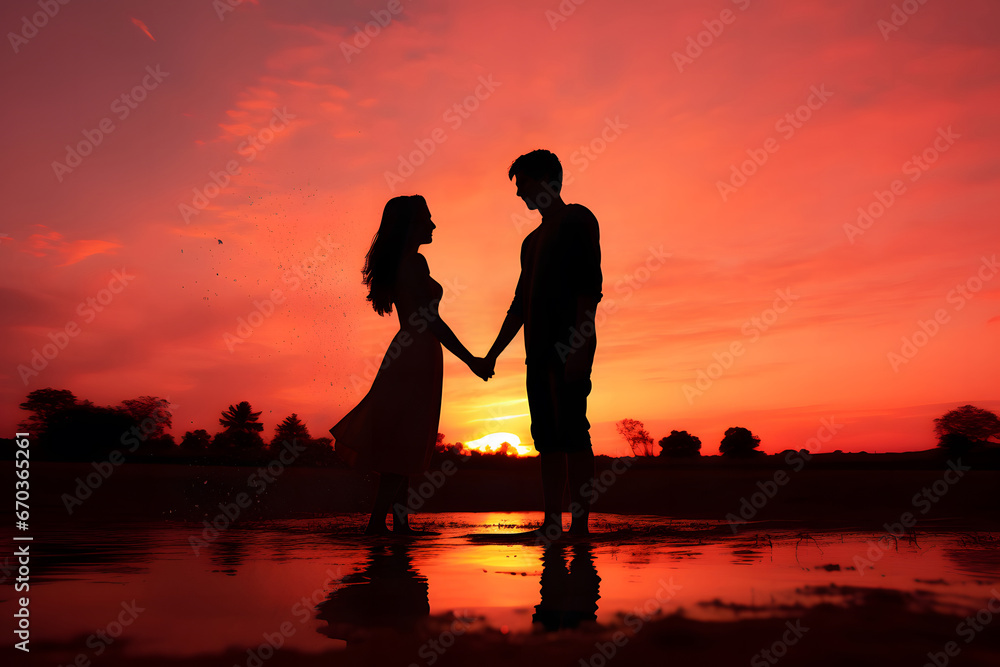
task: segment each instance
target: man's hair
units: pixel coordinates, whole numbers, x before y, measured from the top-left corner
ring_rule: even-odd
[[[518,174],[541,181],[554,181],[557,192],[561,188],[563,172],[561,164],[557,156],[549,150],[538,149],[518,157],[511,165],[508,172],[509,179],[513,180]]]

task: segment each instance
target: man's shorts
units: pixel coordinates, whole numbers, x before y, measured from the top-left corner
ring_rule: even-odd
[[[587,397],[592,387],[588,372],[587,379],[568,382],[564,379],[565,367],[562,363],[528,363],[526,369],[526,386],[531,422],[531,433],[535,448],[541,453],[552,452],[580,452],[591,451],[590,426],[586,416]]]

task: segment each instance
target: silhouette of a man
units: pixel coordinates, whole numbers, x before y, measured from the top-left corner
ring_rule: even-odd
[[[571,534],[588,534],[589,506],[593,488],[594,458],[586,413],[587,397],[592,389],[590,377],[596,348],[595,311],[603,295],[598,222],[590,210],[580,204],[566,204],[560,196],[563,169],[557,157],[547,150],[536,150],[518,157],[509,168],[508,177],[516,182],[517,194],[529,209],[539,209],[543,221],[524,239],[521,250],[521,272],[512,302],[499,333],[486,358],[492,365],[523,325],[526,357],[526,385],[531,421],[531,435],[541,458],[545,516],[543,526],[533,533],[550,540],[561,536],[562,500],[568,476],[570,487]]]
[[[571,560],[568,568],[566,563],[567,547],[559,543],[546,546],[541,557],[542,571],[540,582],[540,600],[531,619],[535,627],[550,632],[596,622],[601,581],[595,566],[592,546],[588,544],[574,544],[571,548]]]

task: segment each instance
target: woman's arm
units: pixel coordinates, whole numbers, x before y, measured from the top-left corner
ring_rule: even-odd
[[[439,312],[439,299],[432,296],[429,288],[430,275],[425,258],[418,253],[415,258],[408,261],[409,266],[402,267],[406,272],[406,279],[413,282],[408,286],[413,287],[418,304],[427,304],[419,309],[420,315],[432,333],[444,347],[472,369],[475,373],[485,380],[491,373],[483,378],[484,369],[479,366],[479,360],[470,353],[443,319]]]
[[[435,316],[428,319],[428,323],[432,332],[442,345],[467,365],[473,373],[485,381],[489,379],[494,373],[494,362],[480,358],[474,357],[461,342],[440,316],[437,309],[437,301],[435,299],[433,311]]]
[[[469,364],[473,363],[474,357],[460,341],[450,328],[439,315],[436,302],[435,302],[432,316],[428,318],[428,325],[434,335],[445,348],[457,357],[464,363]]]

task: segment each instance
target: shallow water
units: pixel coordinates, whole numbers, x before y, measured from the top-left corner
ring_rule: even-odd
[[[904,593],[918,607],[959,614],[977,611],[1000,584],[1000,559],[995,535],[974,535],[951,532],[922,533],[915,539],[886,539],[877,533],[753,529],[734,536],[726,526],[656,517],[595,515],[591,525],[603,533],[591,541],[557,545],[477,543],[466,537],[471,533],[510,533],[533,525],[540,513],[450,513],[419,516],[413,524],[439,529],[440,537],[400,540],[360,537],[362,517],[354,515],[305,520],[278,521],[231,528],[214,535],[193,524],[161,524],[61,532],[56,538],[36,543],[32,589],[33,640],[54,642],[93,656],[102,642],[92,638],[96,629],[118,634],[127,654],[191,655],[234,647],[255,647],[280,633],[282,646],[307,651],[329,650],[369,627],[394,627],[404,631],[428,615],[455,614],[464,629],[491,627],[506,633],[535,632],[582,625],[624,623],[681,610],[691,618],[710,620],[788,615],[822,602],[844,603],[856,588],[877,588]],[[114,624],[131,604],[132,617],[122,629]]]

